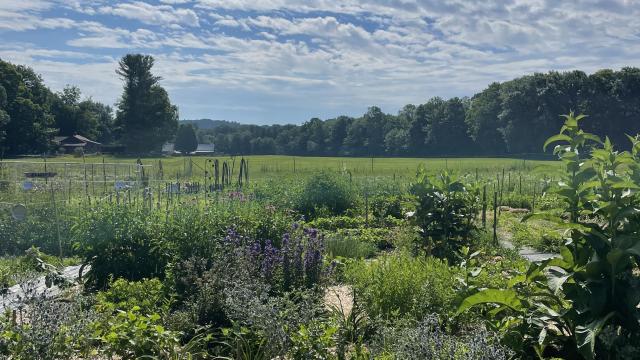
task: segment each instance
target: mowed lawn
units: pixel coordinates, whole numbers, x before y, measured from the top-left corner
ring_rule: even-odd
[[[552,161],[528,160],[509,158],[376,158],[352,157],[311,157],[268,155],[244,156],[249,163],[250,177],[255,180],[263,178],[276,178],[280,176],[303,176],[320,170],[349,173],[355,177],[367,176],[414,177],[420,164],[424,165],[429,173],[435,173],[446,169],[453,173],[464,174],[473,174],[477,171],[480,177],[492,177],[503,171],[521,173],[525,175],[542,165],[554,167],[559,166],[560,162]],[[165,179],[190,177],[196,179],[204,176],[204,169],[213,165],[210,160],[217,159],[221,162],[226,161],[235,169],[234,174],[238,172],[241,156],[207,157],[187,157],[175,156],[173,157],[149,157],[141,159],[142,163],[153,167],[153,173],[157,174],[161,163]],[[129,172],[135,170],[136,158],[107,156],[87,156],[83,159],[71,156],[61,156],[47,159],[47,170],[63,174],[65,163],[69,164],[66,169],[83,169],[78,163],[94,164],[93,171],[97,174],[102,174],[104,160],[107,174]],[[20,172],[45,170],[41,159],[32,158],[7,160],[9,162],[30,162],[30,164],[22,163],[19,167]],[[130,165],[131,169],[125,165]]]

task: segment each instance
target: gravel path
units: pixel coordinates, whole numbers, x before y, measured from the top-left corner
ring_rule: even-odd
[[[541,262],[550,258],[559,257],[559,254],[541,252],[532,248],[527,246],[522,246],[518,251],[519,255],[531,262]],[[499,240],[501,246],[508,249],[517,249],[509,239],[501,238]]]
[[[512,238],[512,234],[508,232],[502,231],[499,227],[498,232],[498,240],[501,246],[507,249],[515,250],[517,249],[520,256],[531,262],[541,262],[550,258],[559,257],[559,254],[541,252],[532,248],[527,246],[523,246],[518,249],[511,240]]]
[[[58,286],[54,286],[47,288],[45,281],[45,276],[41,276],[8,288],[6,293],[2,295],[0,303],[0,311],[4,311],[6,309],[15,309],[21,306],[28,299],[38,297],[42,297],[51,298],[59,295],[63,291]],[[77,281],[81,265],[73,265],[64,268],[62,275],[65,279],[73,283]],[[85,267],[84,273],[88,272],[88,267]]]

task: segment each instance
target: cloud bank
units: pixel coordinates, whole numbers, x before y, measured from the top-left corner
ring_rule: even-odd
[[[327,118],[340,114],[359,115],[370,105],[379,105],[387,112],[395,112],[407,103],[420,103],[433,96],[468,96],[495,82],[538,71],[579,69],[589,72],[602,68],[640,66],[640,3],[636,1],[610,1],[582,0],[566,2],[540,0],[480,1],[372,0],[366,1],[294,0],[218,0],[97,1],[32,0],[19,2],[0,2],[0,59],[33,66],[55,90],[68,83],[79,85],[86,95],[110,104],[116,102],[122,86],[114,71],[118,58],[131,51],[153,54],[157,60],[156,70],[184,118],[208,117],[259,123],[301,122],[315,116]]]

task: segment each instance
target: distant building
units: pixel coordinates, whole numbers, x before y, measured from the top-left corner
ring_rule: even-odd
[[[193,154],[196,155],[209,155],[214,153],[214,144],[198,144],[197,148]]]
[[[197,149],[193,152],[189,155],[210,155],[214,154],[215,148],[214,144],[209,144],[205,143],[203,144],[198,144]],[[162,147],[162,153],[168,155],[180,154],[180,152],[176,151],[174,143],[165,143]]]
[[[54,137],[54,143],[61,149],[66,153],[72,153],[78,149],[82,149],[86,153],[96,153],[101,151],[102,144],[98,142],[89,139],[83,136],[79,135],[73,135],[71,136],[60,136]]]
[[[164,143],[162,147],[162,153],[167,155],[171,155],[175,154],[175,144],[173,143]]]

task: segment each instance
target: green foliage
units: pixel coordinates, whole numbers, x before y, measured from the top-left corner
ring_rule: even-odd
[[[378,195],[370,199],[370,205],[374,216],[381,221],[388,217],[399,219],[403,217],[401,197],[397,195],[392,195],[386,196],[382,195]]]
[[[291,356],[296,359],[315,359],[319,360],[333,358],[331,349],[335,344],[334,337],[338,331],[338,327],[323,321],[315,320],[305,324],[300,325],[298,331],[294,333],[291,340],[292,342]]]
[[[175,353],[179,347],[179,333],[165,329],[162,323],[160,315],[154,313],[146,315],[141,312],[139,307],[135,306],[127,311],[117,310],[113,316],[109,316],[92,324],[92,338],[98,341],[99,353],[109,357],[118,356],[124,359],[137,358],[151,355],[166,358]]]
[[[356,198],[354,194],[353,189],[347,180],[340,175],[327,172],[320,172],[308,179],[300,196],[295,208],[303,214],[311,217],[315,217],[321,214],[330,215],[340,215],[344,213],[355,206]]]
[[[333,231],[337,231],[343,229],[351,229],[363,227],[365,226],[365,218],[358,216],[336,216],[332,217],[320,217],[308,222],[308,225],[313,228],[320,230]]]
[[[352,258],[356,259],[369,258],[373,257],[377,251],[376,245],[370,242],[362,241],[353,236],[337,234],[329,234],[325,241],[325,251],[330,258],[342,257],[347,258]]]
[[[77,251],[83,257],[86,264],[90,264],[91,268],[87,275],[87,284],[94,287],[103,288],[107,285],[110,278],[123,278],[129,280],[141,280],[145,278],[163,277],[165,268],[169,261],[168,246],[167,240],[160,231],[163,222],[141,209],[125,206],[112,206],[108,205],[95,208],[92,212],[87,213],[71,228]]]
[[[502,229],[512,235],[511,240],[516,247],[528,246],[540,251],[546,252],[557,253],[564,243],[564,239],[562,237],[563,229],[553,222],[548,221],[543,219],[531,220],[523,222],[521,215],[507,212],[503,212],[500,216],[499,222]]]
[[[188,124],[189,125],[180,125],[177,131],[175,143],[175,149],[183,154],[187,154],[193,152],[197,149],[198,145],[198,140],[196,136],[196,133],[192,125]]]
[[[160,78],[152,74],[151,70],[154,64],[154,58],[148,55],[134,54],[126,54],[119,62],[116,72],[125,83],[123,95],[118,104],[118,109],[116,115],[116,125],[119,129],[122,143],[127,146],[128,152],[147,152],[159,149],[164,142],[172,138],[178,128],[178,112],[177,107],[171,104],[166,90],[158,84]]]
[[[136,305],[142,314],[149,314],[155,312],[164,312],[168,311],[171,300],[162,282],[157,279],[145,279],[141,281],[128,281],[124,279],[119,279],[110,283],[108,289],[104,291],[98,292],[96,299],[99,307],[104,311],[111,310],[111,311],[133,309]]]
[[[475,229],[474,219],[478,211],[478,194],[460,180],[445,171],[432,180],[427,175],[424,167],[419,167],[416,183],[412,185],[411,191],[417,198],[418,202],[415,216],[417,224],[421,228],[423,237],[422,246],[427,253],[442,257],[449,257],[460,249],[460,247],[468,243],[471,232]]]
[[[408,316],[419,320],[427,314],[434,313],[446,314],[454,310],[452,302],[456,295],[455,290],[451,285],[458,272],[457,268],[450,268],[446,262],[433,257],[419,258],[414,258],[406,254],[383,255],[371,263],[361,261],[350,264],[346,271],[346,276],[352,284],[368,314],[373,317],[392,318]]]
[[[581,356],[585,358],[622,356],[621,344],[632,344],[631,339],[638,336],[640,325],[640,310],[636,307],[640,299],[640,288],[636,285],[640,243],[638,215],[638,197],[634,194],[640,187],[632,175],[640,162],[637,143],[633,142],[632,152],[616,152],[608,138],[602,143],[597,137],[580,129],[579,122],[584,116],[576,116],[572,113],[565,116],[565,123],[559,134],[550,138],[545,144],[560,142],[553,150],[564,164],[566,171],[562,180],[551,190],[565,202],[569,218],[568,224],[548,214],[530,216],[551,220],[567,228],[567,245],[560,249],[561,258],[548,260],[539,264],[532,264],[527,273],[513,279],[510,288],[505,290],[487,289],[470,296],[462,304],[458,312],[479,304],[491,303],[496,308],[488,313],[511,345],[522,344],[521,351],[533,349],[540,355]],[[605,327],[617,335],[604,341],[598,338]]]

